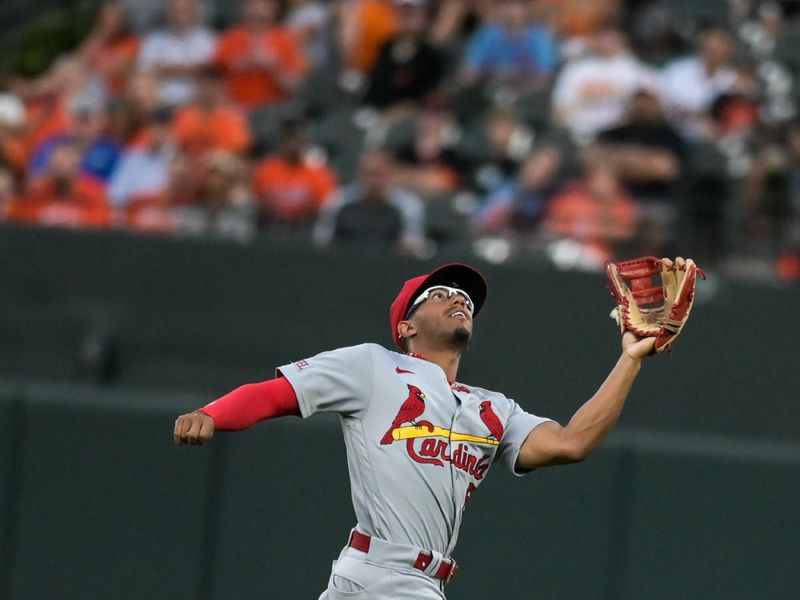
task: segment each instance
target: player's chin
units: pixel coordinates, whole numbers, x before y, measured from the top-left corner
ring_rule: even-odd
[[[467,325],[461,324],[454,329],[452,333],[452,338],[454,342],[464,347],[468,345],[471,340],[472,334],[471,328]]]

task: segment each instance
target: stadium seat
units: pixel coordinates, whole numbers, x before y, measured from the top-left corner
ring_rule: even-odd
[[[364,133],[355,125],[353,112],[345,107],[340,109],[312,122],[312,139],[328,153],[328,160],[332,167],[339,174],[340,182],[344,184],[351,182],[357,171],[359,156],[364,144]]]
[[[730,11],[727,0],[672,0],[668,3],[678,18],[691,22],[696,26],[700,26],[712,24],[722,25],[728,23]]]

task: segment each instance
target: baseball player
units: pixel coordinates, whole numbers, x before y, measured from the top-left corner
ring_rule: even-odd
[[[178,417],[173,434],[177,445],[209,442],[215,431],[241,430],[265,419],[288,415],[310,416],[321,411],[339,413],[346,446],[351,489],[357,522],[335,564],[321,600],[355,599],[444,598],[444,586],[455,574],[458,566],[452,556],[464,511],[470,498],[495,463],[502,463],[518,476],[542,466],[578,462],[587,457],[614,427],[644,357],[653,351],[654,338],[640,339],[628,331],[623,335],[621,356],[603,384],[565,425],[529,413],[503,394],[456,381],[461,355],[469,346],[475,320],[487,297],[487,286],[482,274],[465,264],[448,264],[406,282],[390,307],[391,332],[400,352],[391,351],[372,343],[334,350],[279,367],[275,379],[238,388],[201,409]]]

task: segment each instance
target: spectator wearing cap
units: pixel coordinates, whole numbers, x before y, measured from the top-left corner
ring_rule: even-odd
[[[568,63],[560,73],[555,82],[552,101],[553,118],[557,124],[567,129],[576,143],[584,145],[592,141],[598,132],[617,125],[622,121],[630,98],[644,83],[653,80],[654,75],[630,53],[624,33],[615,27],[606,27],[592,38],[589,53],[585,56]]]
[[[220,39],[215,56],[215,62],[222,68],[230,97],[247,109],[284,102],[291,99],[303,80],[307,66],[301,47],[293,33],[282,25],[278,19],[279,6],[276,0],[246,0],[242,6],[241,24],[224,32]]]
[[[308,140],[305,125],[297,120],[287,120],[282,124],[278,152],[266,158],[256,166],[253,179],[253,186],[258,204],[265,221],[270,224],[297,225],[307,224],[315,219],[320,208],[328,202],[336,191],[338,186],[334,172],[324,164],[309,157],[307,151]]]
[[[149,121],[137,142],[124,153],[110,181],[108,195],[110,201],[116,208],[124,208],[132,199],[145,195],[152,195],[161,192],[167,185],[170,165],[176,154],[176,145],[173,138],[171,124],[172,117],[169,109],[161,108],[151,114]]]
[[[391,155],[383,151],[373,150],[361,156],[357,182],[343,189],[321,212],[313,234],[313,240],[319,246],[326,247],[333,244],[344,245],[355,245],[398,251],[404,253],[419,254],[425,246],[424,211],[421,200],[415,195],[397,186],[393,181],[394,162]]]
[[[161,102],[170,106],[177,106],[189,101],[195,94],[194,78],[202,67],[210,63],[214,53],[216,44],[215,34],[200,23],[200,6],[197,0],[169,0],[167,15],[168,24],[166,28],[149,33],[144,37],[138,59],[139,68],[153,72],[160,80],[159,98]]]
[[[717,98],[733,90],[737,85],[739,77],[732,63],[734,52],[734,40],[725,29],[713,28],[706,31],[701,38],[699,51],[694,55],[673,62],[663,70],[661,96],[668,119],[685,135],[690,138],[710,138],[713,134],[713,128],[708,112]]]
[[[496,82],[518,88],[540,85],[548,81],[558,64],[558,48],[555,38],[549,28],[531,20],[527,5],[524,0],[500,0],[496,22],[485,25],[475,33],[466,52],[463,79],[469,84],[481,78],[487,78]]]
[[[199,75],[197,82],[197,94],[194,100],[188,104],[177,109],[174,122],[174,134],[176,140],[183,150],[194,156],[201,156],[212,150],[222,150],[237,154],[244,154],[250,146],[251,136],[247,119],[243,110],[228,100],[224,87],[221,71],[216,66],[206,66]]]
[[[438,90],[444,73],[444,58],[442,53],[424,40],[428,23],[427,7],[424,0],[393,0],[396,7],[397,30],[395,34],[382,48],[374,65],[367,78],[367,90],[363,100],[366,104],[381,110],[391,109],[395,112],[426,102],[428,98]]]
[[[105,106],[75,105],[71,111],[71,123],[66,130],[44,141],[34,152],[28,170],[29,176],[35,178],[41,175],[51,163],[51,156],[61,145],[69,145],[78,151],[81,157],[80,166],[83,174],[94,178],[103,185],[108,181],[122,152],[121,145],[106,134],[108,116]]]

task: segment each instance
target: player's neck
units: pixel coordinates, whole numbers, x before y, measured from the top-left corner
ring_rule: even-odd
[[[457,379],[457,374],[460,362],[461,352],[450,350],[437,350],[429,348],[415,346],[413,350],[409,348],[408,355],[423,359],[438,365],[444,372],[447,378],[448,382],[455,382]]]

